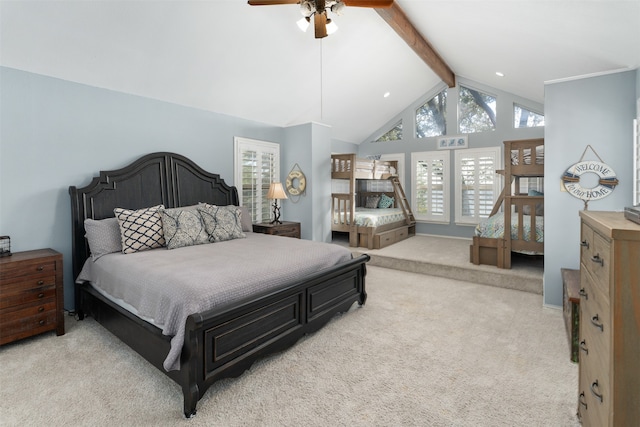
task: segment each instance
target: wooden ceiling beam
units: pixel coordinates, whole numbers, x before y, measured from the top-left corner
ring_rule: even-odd
[[[455,87],[455,74],[451,69],[430,44],[418,31],[410,21],[395,0],[390,8],[375,8],[376,11],[417,54],[449,87]]]

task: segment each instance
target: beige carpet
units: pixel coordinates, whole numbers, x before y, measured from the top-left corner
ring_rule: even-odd
[[[176,384],[139,357],[91,319],[79,322],[67,317],[67,334],[58,338],[52,333],[0,347],[0,424],[11,426],[123,426],[442,426],[578,426],[574,415],[577,402],[577,365],[571,364],[561,311],[541,307],[539,295],[370,266],[367,281],[369,298],[366,305],[335,318],[327,327],[297,343],[292,349],[257,362],[244,376],[215,384],[198,404],[198,414],[188,421],[182,417],[182,393]]]

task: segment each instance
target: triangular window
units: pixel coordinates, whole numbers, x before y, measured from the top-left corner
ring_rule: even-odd
[[[397,141],[402,140],[402,132],[403,128],[402,121],[401,119],[394,127],[382,135],[377,139],[372,142],[382,142]]]
[[[495,130],[496,122],[496,97],[466,87],[460,86],[459,97],[459,133],[474,133]]]
[[[537,127],[544,126],[544,115],[536,113],[514,103],[514,128],[524,128]]]

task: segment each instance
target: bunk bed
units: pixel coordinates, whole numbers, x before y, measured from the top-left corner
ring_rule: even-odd
[[[332,231],[349,233],[349,243],[351,247],[366,247],[370,249],[379,249],[405,239],[415,234],[415,219],[397,175],[397,162],[356,158],[356,154],[333,154],[331,160],[331,180],[344,180],[348,188],[345,192],[332,192]],[[387,180],[391,183],[392,191],[371,191],[367,188],[366,180]]]
[[[476,227],[472,245],[470,247],[470,261],[477,265],[481,264],[494,265],[500,268],[511,269],[511,252],[516,252],[531,255],[542,255],[544,251],[544,198],[541,190],[522,189],[521,178],[544,178],[544,138],[524,140],[504,141],[504,169],[495,172],[504,175],[504,188],[487,219],[483,221]],[[505,234],[505,229],[511,230]]]

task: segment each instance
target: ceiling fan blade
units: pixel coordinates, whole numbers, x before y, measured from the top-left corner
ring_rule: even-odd
[[[394,0],[342,0],[346,6],[364,7],[377,8],[388,8],[392,6]]]
[[[327,31],[326,27],[327,21],[327,17],[325,13],[315,13],[314,16],[315,38],[323,38],[327,36]]]
[[[248,4],[254,6],[271,5],[292,4],[297,4],[301,2],[298,0],[248,0]]]

